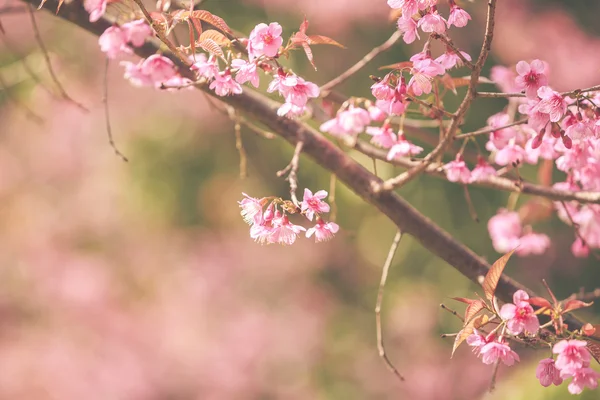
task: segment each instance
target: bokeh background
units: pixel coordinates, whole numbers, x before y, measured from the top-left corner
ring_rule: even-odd
[[[292,149],[279,139],[266,140],[243,128],[249,178],[240,179],[232,123],[197,91],[169,93],[131,87],[122,77],[123,68],[113,62],[108,73],[111,122],[117,145],[130,161],[124,164],[108,146],[102,102],[104,59],[93,36],[42,11],[36,14],[56,72],[70,95],[90,109],[88,114],[48,93],[54,90],[26,13],[16,10],[0,13],[9,43],[0,42],[0,75],[5,83],[0,95],[0,399],[180,400],[195,399],[562,399],[569,396],[565,386],[543,389],[534,377],[537,361],[548,354],[521,352],[521,364],[509,369],[501,366],[498,386],[494,394],[486,394],[492,372],[464,347],[450,360],[451,339],[440,339],[440,333],[458,331],[461,322],[438,307],[443,302],[462,311],[449,297],[472,295],[478,288],[407,236],[403,239],[391,270],[384,302],[384,334],[389,356],[408,380],[399,384],[377,355],[374,309],[381,268],[395,231],[391,223],[341,185],[335,187],[341,232],[333,241],[316,245],[305,239],[289,247],[255,245],[236,205],[243,191],[255,196],[286,195],[288,184],[274,175],[291,159]],[[593,16],[600,12],[598,1],[506,0],[499,2],[497,29],[490,64],[512,65],[519,60],[539,58],[550,62],[552,86],[560,91],[597,84],[600,73],[600,27]],[[279,21],[287,38],[307,15],[312,33],[329,35],[350,48],[314,48],[318,72],[314,72],[300,52],[285,62],[298,73],[321,85],[339,74],[394,32],[385,0],[248,0],[205,0],[205,8],[225,19],[234,29],[247,33],[259,22]],[[508,202],[508,194],[473,188],[470,193],[482,223],[471,220],[462,187],[424,176],[400,190],[405,198],[462,242],[492,262],[497,258],[486,230],[487,219]],[[552,237],[553,247],[545,255],[511,260],[506,272],[541,293],[541,278],[546,278],[559,297],[600,286],[600,271],[597,259],[579,260],[569,254],[574,232],[553,216],[535,226]],[[381,74],[376,67],[405,60],[419,50],[422,44],[398,45],[340,88],[346,94],[369,96],[369,74]],[[456,42],[474,56],[480,45],[486,4],[479,0],[463,4],[473,17],[467,28],[452,32]],[[300,188],[329,189],[330,175],[302,156],[299,174]],[[467,130],[483,127],[488,116],[503,109],[504,100],[479,100],[469,115]],[[597,306],[579,315],[598,324],[600,310]],[[24,70],[23,60],[45,84],[36,84]],[[525,169],[524,177],[536,180],[535,169]],[[597,399],[598,392],[587,392],[582,399]],[[380,164],[380,176],[395,173]],[[5,1],[0,9],[21,3]]]

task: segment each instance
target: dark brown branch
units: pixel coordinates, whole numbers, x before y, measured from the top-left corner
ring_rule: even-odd
[[[350,189],[367,202],[373,205],[385,215],[403,232],[412,236],[432,253],[442,259],[476,284],[488,272],[490,265],[472,251],[441,229],[394,192],[375,192],[374,187],[383,184],[382,180],[376,177],[309,125],[296,120],[279,117],[276,112],[280,104],[249,88],[244,88],[243,94],[217,98],[254,118],[293,146],[302,140],[303,144],[303,153],[309,156],[325,169],[332,173]],[[115,21],[105,16],[95,23],[89,23],[89,16],[78,1],[62,5],[58,16],[71,22],[94,34],[99,35]],[[513,293],[518,289],[526,290],[529,294],[534,295],[532,291],[505,275],[501,276],[496,293],[503,301],[511,301]],[[149,39],[142,47],[134,49],[139,56],[146,57],[156,53],[159,49],[158,42]],[[194,77],[187,65],[175,55],[165,52],[179,67],[182,75],[188,77]],[[57,0],[48,0],[43,6],[54,15],[57,5]],[[576,328],[583,326],[580,321],[574,319],[569,321],[569,326]],[[212,96],[217,97],[205,84],[197,87]],[[31,2],[35,0],[21,0]]]

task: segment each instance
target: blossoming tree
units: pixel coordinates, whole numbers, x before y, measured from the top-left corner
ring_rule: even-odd
[[[454,350],[465,341],[485,364],[513,366],[520,358],[510,345],[517,344],[546,352],[535,373],[542,386],[558,385],[569,379],[568,390],[574,394],[597,387],[600,376],[591,366],[600,356],[600,326],[583,322],[568,313],[592,304],[576,296],[559,302],[548,287],[548,301],[502,273],[512,253],[519,257],[547,252],[551,238],[531,228],[541,212],[555,213],[573,234],[572,253],[577,257],[597,257],[600,239],[600,85],[560,92],[553,89],[549,76],[550,65],[541,59],[521,60],[514,66],[494,66],[489,77],[482,74],[494,39],[497,0],[462,6],[451,0],[387,0],[398,26],[389,39],[333,80],[319,84],[305,80],[285,65],[285,57],[305,57],[317,69],[311,45],[345,47],[334,39],[309,32],[308,20],[301,22],[297,31],[286,38],[279,22],[261,21],[247,34],[236,32],[224,19],[201,8],[201,4],[160,1],[152,8],[141,0],[36,1],[23,0],[50,11],[99,36],[99,50],[110,60],[119,60],[125,79],[135,86],[146,86],[167,91],[197,89],[219,100],[234,124],[237,136],[242,123],[261,134],[261,126],[288,142],[295,150],[289,165],[274,175],[289,181],[289,199],[262,193],[244,194],[239,203],[243,220],[250,225],[249,236],[258,243],[292,245],[302,236],[320,242],[331,240],[343,227],[335,223],[332,194],[321,188],[301,188],[297,175],[303,155],[309,156],[338,180],[389,218],[399,228],[384,266],[376,309],[379,352],[391,371],[403,378],[386,355],[381,336],[381,301],[387,273],[401,237],[407,233],[474,282],[482,284],[484,297],[455,299],[467,305],[461,331],[455,335]],[[491,266],[418,212],[395,191],[423,175],[435,176],[464,187],[466,205],[477,217],[469,196],[469,186],[483,186],[510,193],[535,196],[517,210],[513,201],[486,222],[494,248],[505,255]],[[407,59],[386,67],[381,76],[363,76],[373,95],[366,97],[340,93],[336,88],[352,76],[360,75],[364,66],[399,41],[422,43],[422,50]],[[455,46],[452,35],[469,24],[471,17],[466,8],[485,10],[485,29],[479,54],[471,54]],[[507,99],[503,110],[487,118],[487,126],[472,132],[462,131],[472,103],[489,99]],[[347,150],[360,152],[378,162],[404,168],[404,172],[384,179],[355,161]],[[411,132],[427,124],[440,131],[429,151],[413,142]],[[542,178],[538,184],[523,180],[519,170],[526,165],[538,166]],[[179,25],[187,25],[190,37],[186,43],[176,42],[172,34]],[[445,105],[446,98],[465,92],[456,110]],[[135,10],[124,16],[116,4],[132,4]],[[139,55],[139,62],[123,61],[124,55]],[[434,55],[432,45],[437,42],[446,50]],[[562,172],[560,180],[553,180],[553,169]],[[476,139],[486,137],[484,149]],[[485,85],[492,85],[499,90],[484,90]]]

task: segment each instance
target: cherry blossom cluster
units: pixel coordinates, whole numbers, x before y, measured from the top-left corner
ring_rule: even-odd
[[[242,217],[250,226],[250,236],[257,242],[263,244],[279,243],[285,245],[290,245],[294,243],[301,232],[305,232],[305,236],[309,238],[314,235],[316,242],[328,241],[338,232],[339,226],[334,222],[323,220],[320,214],[330,212],[330,206],[324,200],[328,194],[325,190],[319,190],[314,194],[306,187],[302,202],[296,205],[293,201],[269,197],[257,198],[251,197],[244,193],[244,199],[239,202]],[[289,215],[301,213],[309,221],[315,220],[315,225],[307,229],[300,225],[296,225],[290,222]]]
[[[562,322],[562,316],[572,310],[591,305],[577,300],[571,300],[553,305],[543,298],[530,298],[526,292],[519,290],[513,295],[513,303],[504,304],[497,313],[494,303],[487,305],[482,300],[456,299],[469,304],[466,315],[472,319],[465,322],[465,327],[458,337],[464,332],[473,332],[466,336],[466,343],[471,346],[474,354],[481,358],[482,362],[489,365],[501,362],[508,367],[520,361],[520,356],[509,346],[509,341],[513,340],[530,347],[551,349],[552,353],[557,358],[549,357],[540,361],[536,371],[536,376],[542,386],[559,385],[566,379],[573,378],[568,386],[569,393],[580,394],[585,387],[596,389],[600,374],[589,367],[592,356],[588,348],[589,336],[595,335],[595,329],[588,324],[578,332],[568,332]],[[554,325],[555,329],[554,335],[540,334],[545,327],[540,325],[538,314],[548,315],[551,319],[550,325]],[[480,311],[485,309],[493,313],[492,317],[482,314],[474,318]],[[495,327],[488,333],[484,333],[481,329],[490,325]],[[533,306],[537,306],[539,311],[535,312]],[[582,337],[576,340],[572,337]]]
[[[401,11],[401,16],[398,20],[398,28],[403,34],[403,38],[406,43],[412,43],[416,38],[420,38],[418,31],[419,29],[425,33],[432,33],[443,34],[453,25],[456,27],[465,27],[471,18],[469,14],[452,0],[449,1],[450,7],[450,12],[447,20],[438,12],[437,7],[438,0],[388,0],[387,3],[392,9],[397,9]]]

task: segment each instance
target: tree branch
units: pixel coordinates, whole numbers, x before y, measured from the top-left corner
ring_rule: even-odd
[[[488,272],[490,265],[468,248],[457,241],[394,192],[375,192],[374,188],[383,182],[329,141],[319,132],[302,122],[277,116],[277,110],[280,104],[249,88],[245,88],[241,94],[225,97],[218,97],[204,84],[197,87],[208,94],[254,118],[295,147],[301,140],[303,144],[303,152],[324,168],[332,173],[350,189],[367,202],[372,204],[391,220],[401,231],[412,236],[431,252],[445,261],[476,284]],[[107,15],[95,23],[90,23],[88,14],[78,1],[63,5],[57,15],[98,36],[115,21]],[[511,301],[513,293],[521,288],[534,296],[532,291],[505,275],[501,276],[496,293],[502,300]],[[140,57],[148,57],[160,50],[157,40],[148,40],[144,46],[134,49]],[[162,53],[173,60],[179,66],[182,76],[194,76],[184,63],[176,56],[167,52]],[[43,7],[54,14],[58,4],[57,0],[48,0]],[[568,323],[573,329],[582,325],[580,321],[574,319]],[[31,3],[37,4],[37,0],[21,0]],[[490,0],[494,5],[496,0]]]

